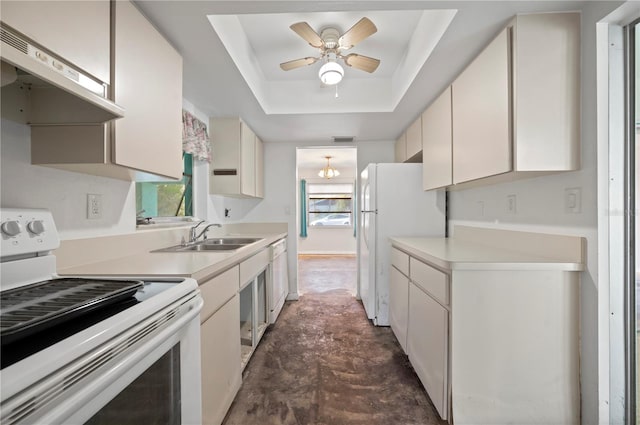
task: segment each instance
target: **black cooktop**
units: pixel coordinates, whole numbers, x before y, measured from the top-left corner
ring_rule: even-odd
[[[3,368],[86,328],[124,310],[138,302],[133,296],[143,285],[143,281],[131,280],[89,279],[77,278],[60,278],[37,283],[0,292],[0,341],[1,345],[0,362]]]

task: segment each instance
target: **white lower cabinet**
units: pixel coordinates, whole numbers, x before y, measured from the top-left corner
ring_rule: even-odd
[[[241,366],[238,360],[240,356],[240,346],[238,342],[240,340],[239,329],[236,324],[239,319],[239,299],[236,295],[208,320],[201,324],[201,350],[202,362],[208,366],[202,368],[202,388],[203,424],[221,424],[225,415],[241,385]]]
[[[408,299],[409,303],[407,349],[410,362],[424,386],[438,412],[443,419],[448,419],[448,356],[449,312],[429,295],[413,283],[409,283],[409,292]]]
[[[579,289],[583,240],[573,237],[493,230],[472,230],[461,226],[456,229],[459,238],[400,238],[403,247],[391,246],[390,315],[392,330],[401,342],[406,331],[406,351],[409,360],[441,418],[456,424],[541,424],[580,425]],[[524,260],[521,247],[535,250],[530,261]],[[497,249],[484,241],[496,241]],[[405,303],[403,291],[409,286]]]
[[[409,360],[441,417],[448,420],[449,414],[449,310],[444,306],[449,306],[449,279],[448,275],[412,257],[392,246],[391,255],[389,306],[389,317],[390,325],[404,351],[408,354]]]
[[[200,285],[200,290],[205,304],[201,312],[202,411],[203,424],[215,425],[222,423],[225,415],[241,385],[240,342],[240,334],[238,326],[240,308],[237,290],[239,279],[239,267],[235,266],[231,269],[212,279]]]
[[[391,266],[390,278],[389,299],[389,320],[391,328],[405,353],[407,353],[407,331],[409,307],[409,279],[397,269]]]

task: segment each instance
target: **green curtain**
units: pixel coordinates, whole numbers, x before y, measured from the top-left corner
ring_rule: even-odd
[[[306,202],[307,198],[306,189],[306,180],[302,179],[300,182],[300,237],[307,238],[307,221]]]

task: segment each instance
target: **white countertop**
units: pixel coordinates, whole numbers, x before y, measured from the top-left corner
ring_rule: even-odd
[[[253,237],[263,239],[233,251],[187,252],[146,252],[113,259],[65,268],[58,270],[58,275],[111,276],[144,277],[149,276],[173,276],[192,277],[201,283],[252,256],[273,243],[287,236],[287,233],[270,233],[266,234],[242,234],[241,237]]]
[[[551,255],[546,256],[501,248],[466,240],[459,240],[455,238],[436,238],[395,237],[390,238],[392,245],[406,252],[412,256],[443,270],[546,270],[579,271],[584,270],[584,264]]]

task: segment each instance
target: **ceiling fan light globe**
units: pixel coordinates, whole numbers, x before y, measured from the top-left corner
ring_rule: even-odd
[[[339,83],[342,79],[344,75],[344,70],[341,65],[335,62],[327,62],[320,68],[319,73],[319,77],[323,84],[328,85],[334,85]]]

